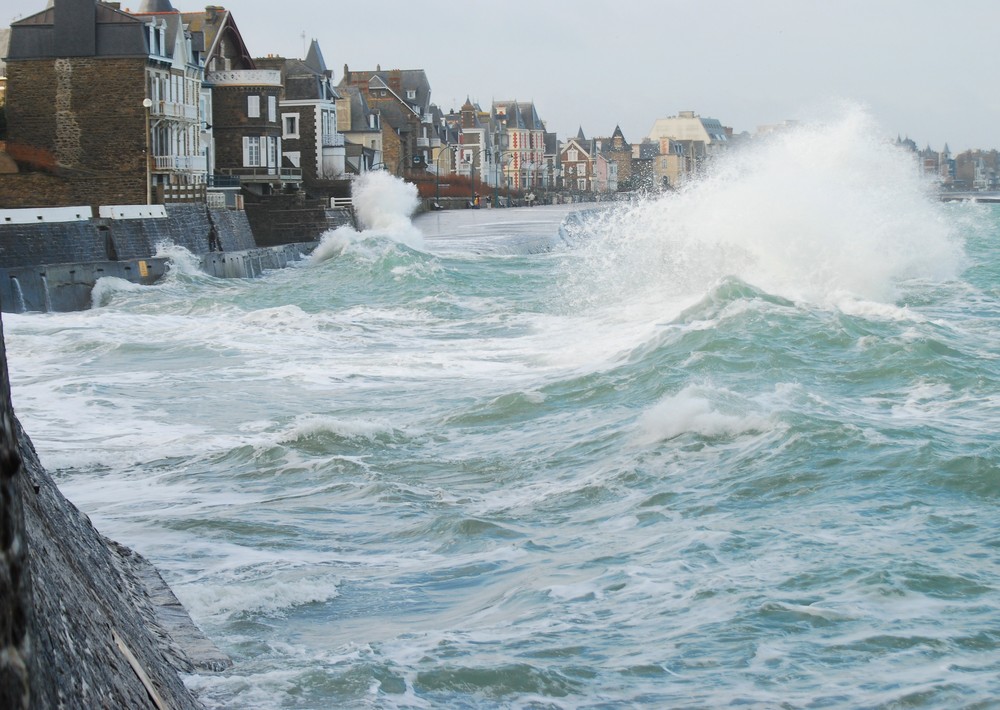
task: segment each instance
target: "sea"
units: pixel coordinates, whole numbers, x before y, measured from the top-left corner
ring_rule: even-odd
[[[231,670],[184,678],[207,708],[999,708],[1000,681],[1000,205],[940,202],[912,156],[883,138],[868,115],[852,113],[797,126],[731,151],[683,189],[625,201],[414,214],[414,188],[382,172],[358,181],[355,196],[361,227],[327,233],[311,257],[253,280],[214,279],[199,272],[190,254],[164,246],[172,267],[162,283],[142,287],[106,278],[95,288],[93,309],[74,313],[3,314],[15,410],[61,489],[106,534],[152,560],[202,631],[235,661]]]

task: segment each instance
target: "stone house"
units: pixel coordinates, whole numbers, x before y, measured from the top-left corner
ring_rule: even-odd
[[[205,103],[210,106],[210,120],[206,121],[205,129],[211,136],[212,187],[217,188],[240,188],[254,194],[265,195],[296,189],[302,182],[302,169],[282,164],[282,125],[278,107],[282,89],[282,79],[280,70],[258,68],[246,46],[231,12],[221,7],[209,6],[204,11],[182,15],[190,28],[203,34],[205,47]]]
[[[203,37],[190,31],[166,1],[143,0],[138,13],[124,13],[115,5],[92,0],[53,0],[47,9],[12,24],[6,61],[8,80],[8,151],[24,169],[34,172],[33,177],[9,176],[4,188],[4,207],[79,204],[136,204],[204,199],[206,172],[200,127],[201,119],[199,94],[203,76]]]
[[[595,145],[595,152],[603,155],[606,159],[615,163],[617,172],[617,189],[631,189],[632,161],[632,147],[625,139],[620,126],[616,126],[611,138],[600,138],[594,139]]]
[[[346,156],[344,135],[338,131],[337,102],[340,98],[332,83],[332,71],[328,70],[318,43],[314,39],[304,60],[275,57],[259,58],[254,61],[260,69],[277,69],[281,74],[282,92],[278,103],[282,128],[282,154],[284,164],[301,169],[303,182],[309,192],[321,192],[321,183],[344,177],[346,169]]]
[[[378,64],[375,70],[355,71],[344,65],[344,73],[337,90],[345,90],[349,87],[357,88],[364,96],[369,108],[378,112],[383,130],[383,161],[387,170],[401,176],[424,171],[434,161],[434,149],[440,147],[440,139],[436,132],[430,110],[430,85],[424,70],[393,70],[383,71]]]
[[[337,129],[345,138],[345,168],[349,174],[358,175],[371,170],[374,166],[387,163],[383,158],[383,132],[380,113],[370,108],[365,95],[361,90],[354,86],[345,87],[341,86],[337,91]]]
[[[458,114],[452,113],[447,117],[446,121],[455,133],[455,140],[457,144],[456,159],[456,173],[467,175],[475,173],[480,184],[495,186],[499,184],[499,171],[496,167],[494,141],[487,112],[483,112],[480,106],[467,97]]]
[[[663,184],[658,180],[655,170],[655,161],[660,157],[658,144],[647,138],[637,144],[632,144],[631,179],[631,184],[629,189],[639,191],[658,189]]]
[[[562,166],[564,185],[567,190],[588,193],[594,191],[594,162],[589,150],[589,144],[581,128],[576,138],[571,138],[562,144],[560,150],[560,161]]]

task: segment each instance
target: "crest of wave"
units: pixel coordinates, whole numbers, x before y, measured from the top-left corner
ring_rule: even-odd
[[[325,233],[320,244],[313,253],[313,261],[323,261],[343,252],[352,245],[369,238],[386,238],[417,250],[422,250],[424,246],[423,234],[413,225],[411,218],[419,203],[416,186],[392,175],[385,171],[372,171],[364,174],[355,181],[351,191],[355,212],[361,231],[348,227],[342,227]]]
[[[933,199],[914,157],[883,137],[882,131],[864,111],[852,107],[831,121],[790,128],[720,157],[705,178],[690,184],[687,189],[609,213],[587,226],[591,238],[570,281],[587,300],[655,294],[679,299],[704,296],[720,279],[735,277],[769,293],[822,305],[834,305],[852,299],[892,302],[898,283],[908,279],[948,280],[960,272],[963,250],[944,207]]]
[[[170,271],[174,274],[181,274],[189,276],[204,276],[205,274],[200,267],[199,258],[190,251],[184,247],[170,242],[158,242],[156,246],[155,258],[168,258],[170,262]]]

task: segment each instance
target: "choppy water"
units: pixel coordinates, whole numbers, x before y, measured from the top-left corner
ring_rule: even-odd
[[[854,115],[824,128],[804,128],[734,160],[690,192],[628,207],[570,216],[567,208],[442,213],[405,221],[410,194],[392,182],[371,186],[367,232],[331,234],[316,260],[251,281],[218,281],[197,274],[179,253],[169,280],[149,289],[102,283],[96,309],[80,314],[4,315],[16,410],[66,494],[105,532],[154,560],[199,625],[236,661],[231,672],[187,679],[208,706],[229,708],[428,707],[997,707],[1000,703],[1000,447],[1000,208],[930,201],[911,161],[874,139],[866,121]]]

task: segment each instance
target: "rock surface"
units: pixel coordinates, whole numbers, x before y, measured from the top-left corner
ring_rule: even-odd
[[[38,460],[37,453],[12,413],[4,345],[0,332],[0,595],[0,708],[199,708],[199,703],[183,683],[179,672],[225,669],[231,662],[196,629],[154,568],[139,555],[103,537],[84,514],[64,498]]]

